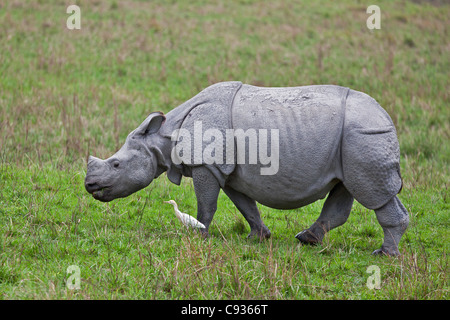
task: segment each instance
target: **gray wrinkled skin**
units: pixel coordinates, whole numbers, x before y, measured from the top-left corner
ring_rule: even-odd
[[[363,93],[338,86],[329,85],[283,88],[265,88],[246,85],[239,82],[224,82],[210,86],[166,115],[159,112],[152,113],[137,129],[130,133],[121,149],[109,159],[103,160],[90,156],[85,183],[86,190],[97,200],[107,201],[126,196],[149,185],[153,179],[165,172],[172,183],[180,184],[182,176],[193,178],[198,208],[197,219],[207,227],[203,231],[206,235],[216,210],[219,191],[223,190],[241,212],[250,225],[251,231],[249,236],[270,237],[270,231],[262,222],[256,202],[273,208],[290,209],[301,207],[328,196],[318,219],[311,227],[298,233],[295,237],[303,243],[312,244],[321,243],[326,232],[344,223],[349,216],[354,199],[369,209],[373,209],[384,232],[384,244],[375,254],[399,255],[398,244],[408,225],[408,213],[396,195],[402,189],[399,161],[399,148],[395,128],[390,117],[374,99]],[[201,121],[204,131],[213,128],[225,134],[227,129],[279,129],[279,170],[274,175],[260,175],[262,164],[237,164],[236,159],[240,151],[235,149],[233,163],[226,163],[224,150],[224,162],[214,164],[187,162],[176,164],[172,163],[171,152],[179,139],[170,140],[175,129],[185,129],[192,133],[196,121]],[[199,147],[205,148],[205,143]]]

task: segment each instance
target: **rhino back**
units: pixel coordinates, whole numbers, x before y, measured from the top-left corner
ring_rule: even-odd
[[[263,198],[259,202],[274,206],[297,207],[314,201],[325,196],[328,191],[343,176],[340,161],[340,144],[344,119],[345,101],[348,89],[342,87],[329,85],[282,88],[264,88],[247,85],[243,85],[236,95],[232,109],[232,122],[233,128],[246,130],[251,129],[277,129],[279,133],[279,170],[275,175],[265,176],[260,174],[260,166],[246,164],[237,166],[232,184],[254,197]]]

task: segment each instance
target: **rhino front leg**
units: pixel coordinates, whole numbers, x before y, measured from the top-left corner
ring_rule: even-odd
[[[258,236],[260,239],[269,238],[271,234],[269,230],[265,225],[262,220],[258,209],[255,201],[244,194],[237,191],[229,187],[226,186],[222,189],[225,193],[232,201],[244,217],[249,224],[251,229],[250,233],[247,238]]]
[[[375,210],[377,218],[384,232],[384,241],[381,249],[375,250],[372,254],[383,254],[391,256],[395,256],[399,255],[398,244],[409,223],[409,216],[407,211],[396,195],[389,202],[382,207]]]
[[[298,233],[295,237],[301,242],[307,244],[317,244],[321,243],[326,233],[332,229],[337,227],[346,222],[350,213],[354,199],[345,187],[341,181],[331,190],[326,200],[319,217],[315,223],[309,228]]]
[[[217,201],[220,190],[220,186],[218,182],[213,175],[207,168],[203,167],[193,167],[192,170],[192,175],[195,192],[197,200],[197,220],[204,224],[206,228],[201,230],[205,236],[206,236],[214,215],[217,209]]]

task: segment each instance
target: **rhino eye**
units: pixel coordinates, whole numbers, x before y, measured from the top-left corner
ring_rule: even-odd
[[[111,163],[111,164],[114,168],[118,168],[120,163],[118,160],[113,160]]]

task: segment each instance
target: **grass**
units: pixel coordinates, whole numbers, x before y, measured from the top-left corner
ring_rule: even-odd
[[[270,240],[262,242],[245,238],[249,228],[227,197],[221,193],[218,211],[211,229],[211,237],[204,240],[195,232],[183,229],[175,217],[171,206],[162,204],[162,199],[176,198],[183,199],[183,210],[194,213],[196,201],[191,181],[187,180],[179,187],[172,185],[165,179],[158,179],[148,188],[131,197],[105,204],[94,201],[84,193],[82,171],[62,172],[53,168],[44,168],[37,166],[21,170],[8,166],[3,168],[1,208],[2,223],[0,285],[3,298],[60,299],[70,298],[93,299],[171,299],[188,298],[211,299],[349,299],[443,299],[447,297],[448,260],[446,254],[449,225],[448,205],[442,193],[422,190],[413,194],[406,191],[402,198],[410,207],[412,222],[401,247],[403,255],[399,258],[377,257],[369,254],[381,245],[382,232],[373,213],[357,203],[348,222],[328,235],[323,245],[315,247],[301,246],[293,236],[314,221],[323,201],[291,212],[262,208],[263,218],[274,234]],[[366,271],[371,264],[381,268],[382,290],[371,290],[366,287],[368,275]],[[65,285],[70,275],[66,270],[69,265],[79,265],[82,281],[80,290],[68,290]]]
[[[73,1],[81,7],[81,30],[72,31],[65,28],[68,2],[24,1],[14,0],[0,6],[0,299],[448,299],[448,264],[450,208],[448,194],[450,147],[450,125],[448,81],[449,61],[448,24],[449,6],[438,2],[378,1],[382,14],[381,30],[367,30],[366,25],[368,3],[344,1],[338,3],[281,1],[174,2],[160,1]],[[127,135],[153,110],[169,111],[211,83],[235,79],[262,86],[288,86],[333,83],[365,92],[373,97],[389,112],[397,127],[401,150],[404,185],[400,198],[410,213],[410,227],[400,243],[401,258],[370,256],[371,252],[381,246],[382,232],[374,213],[355,203],[348,222],[327,235],[323,244],[315,247],[301,246],[293,235],[315,222],[324,201],[296,210],[282,211],[260,206],[264,221],[272,232],[272,238],[262,242],[246,239],[249,227],[232,203],[221,192],[217,212],[211,227],[211,237],[204,240],[194,232],[182,228],[175,219],[172,207],[161,202],[171,198],[183,203],[180,209],[195,216],[196,202],[191,179],[184,179],[180,187],[173,185],[163,176],[132,196],[106,204],[95,201],[83,188],[87,154],[108,157],[118,149]],[[66,285],[70,264],[80,267],[81,284],[79,290],[69,290]],[[381,288],[373,291],[366,286],[371,264],[380,267]]]

